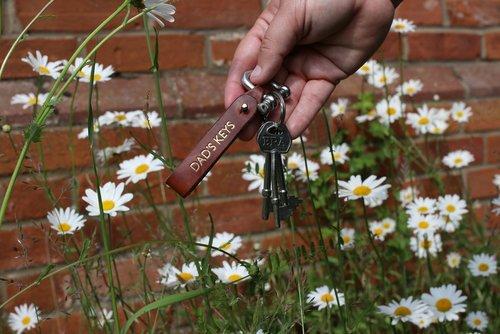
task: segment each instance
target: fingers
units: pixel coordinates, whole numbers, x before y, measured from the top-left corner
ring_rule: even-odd
[[[325,103],[335,88],[335,85],[328,81],[324,80],[309,80],[304,87],[300,99],[287,122],[288,128],[293,139],[294,138],[298,137],[310,124],[317,113]]]
[[[297,26],[297,22],[294,11],[294,6],[287,4],[282,4],[271,22],[263,38],[258,55],[257,65],[254,69],[250,78],[257,85],[261,85],[267,83],[276,76],[282,66],[284,59],[293,49],[299,39],[299,32],[301,29]]]

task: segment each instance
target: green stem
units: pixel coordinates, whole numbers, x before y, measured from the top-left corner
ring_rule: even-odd
[[[385,291],[385,267],[381,256],[374,242],[373,236],[371,232],[369,227],[366,209],[366,205],[364,201],[364,198],[362,198],[363,213],[365,225],[370,243],[375,253],[379,263],[381,280],[383,284],[383,288]]]

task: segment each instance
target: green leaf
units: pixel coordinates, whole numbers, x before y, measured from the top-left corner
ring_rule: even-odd
[[[199,289],[183,293],[180,293],[163,297],[158,300],[143,307],[136,312],[129,316],[129,318],[124,326],[121,330],[122,334],[128,333],[128,330],[131,326],[133,322],[143,315],[149,312],[157,309],[164,308],[168,306],[194,298],[198,297],[207,293],[212,289]]]
[[[55,266],[54,264],[49,264],[49,265],[45,267],[43,271],[40,273],[39,277],[35,280],[36,285],[40,284],[40,283],[52,270]]]
[[[41,141],[41,136],[43,128],[43,126],[36,123],[30,123],[24,130],[24,136],[26,141],[39,142]]]

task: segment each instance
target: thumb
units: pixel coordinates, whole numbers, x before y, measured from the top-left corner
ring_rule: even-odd
[[[253,70],[250,78],[255,85],[261,85],[267,83],[278,73],[283,63],[284,59],[293,49],[299,40],[299,31],[303,30],[297,26],[297,21],[293,12],[293,6],[289,6],[281,5],[266,31],[259,50],[257,66]]]

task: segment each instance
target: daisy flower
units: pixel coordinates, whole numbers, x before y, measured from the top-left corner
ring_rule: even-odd
[[[331,114],[332,117],[337,117],[343,115],[344,115],[347,110],[349,102],[349,100],[345,98],[339,98],[336,103],[332,103],[330,106]]]
[[[468,264],[468,268],[471,272],[473,276],[482,276],[486,277],[497,273],[497,263],[495,255],[490,255],[485,253],[477,254],[472,257]]]
[[[355,120],[359,123],[362,123],[371,121],[378,117],[378,115],[376,109],[372,109],[367,113],[362,115],[356,116]]]
[[[459,253],[455,252],[451,252],[447,255],[446,259],[448,266],[453,269],[458,268],[460,264],[461,260],[461,256]]]
[[[433,214],[436,210],[436,200],[434,199],[429,198],[417,197],[414,201],[407,206],[406,211],[409,216],[421,214],[421,215],[428,214]]]
[[[447,110],[441,108],[439,109],[435,109],[434,107],[435,112],[434,115],[434,119],[430,129],[429,133],[436,135],[442,134],[448,129],[449,125],[448,120],[449,122],[450,114]]]
[[[213,240],[212,245],[213,247],[218,248],[226,252],[224,253],[217,250],[212,250],[212,256],[228,255],[226,253],[232,254],[236,254],[236,253],[241,246],[242,245],[242,241],[241,237],[234,235],[236,234],[225,232],[220,233],[216,233]]]
[[[461,168],[467,166],[472,162],[474,161],[474,157],[469,151],[463,150],[456,150],[458,151],[453,151],[447,154],[442,160],[444,164],[450,168]]]
[[[195,262],[191,262],[189,263],[184,263],[180,270],[175,267],[170,263],[166,263],[162,268],[158,269],[158,273],[160,274],[160,278],[159,283],[170,287],[178,286],[183,287],[196,281],[196,279],[199,275]]]
[[[131,113],[116,111],[108,111],[99,117],[99,124],[103,125],[104,126],[115,124],[115,123],[122,126],[129,126],[132,120]]]
[[[415,299],[411,297],[401,299],[400,301],[393,300],[387,305],[378,306],[379,313],[385,314],[392,318],[391,325],[396,325],[400,321],[405,322],[409,321],[412,322],[416,319],[424,316],[428,310],[428,306],[419,299]]]
[[[468,326],[473,329],[476,330],[482,331],[486,329],[488,325],[489,321],[487,316],[485,312],[481,311],[477,311],[475,312],[471,312],[467,315],[466,320]]]
[[[295,152],[294,152],[289,156],[287,158],[286,167],[288,171],[293,171],[301,169],[305,162],[305,160],[303,156]]]
[[[416,30],[416,26],[412,21],[405,19],[399,18],[395,18],[397,19],[394,19],[391,26],[391,30],[398,33],[406,33],[413,32]]]
[[[423,215],[417,214],[411,216],[408,222],[408,227],[413,229],[414,234],[418,234],[422,239],[424,235],[430,236],[432,235],[443,226],[443,221],[439,216],[435,215]]]
[[[29,330],[35,328],[37,324],[40,320],[40,312],[37,306],[33,304],[24,304],[15,307],[15,311],[9,314],[8,318],[8,322],[9,326],[13,332],[19,334]]]
[[[424,104],[423,106],[417,109],[417,113],[408,113],[407,116],[406,124],[412,125],[410,126],[415,130],[417,134],[425,134],[430,132],[435,123],[437,119],[437,114],[436,116],[437,111],[433,108],[429,108]]]
[[[113,312],[114,311],[110,310],[109,311],[105,308],[103,308],[102,311],[99,312],[97,316],[97,323],[100,328],[105,328],[106,324],[110,324],[113,323],[114,319]]]
[[[135,148],[135,140],[131,138],[128,138],[124,140],[124,142],[120,145],[112,147],[107,147],[98,151],[97,154],[97,159],[102,162],[104,162],[108,159],[115,155],[130,151],[134,146]]]
[[[465,200],[460,199],[459,195],[453,194],[455,195],[447,195],[439,197],[437,203],[437,207],[439,210],[441,215],[449,217],[452,221],[460,220],[464,214],[465,214],[469,211],[466,208],[466,204]]]
[[[315,289],[315,290],[308,293],[307,298],[307,302],[313,304],[313,306],[318,308],[319,311],[327,307],[330,308],[333,306],[340,306],[344,305],[345,301],[344,294],[340,292],[335,293],[335,289],[331,289],[325,285]],[[338,300],[337,302],[336,295],[338,295]]]
[[[469,118],[472,116],[471,107],[467,107],[465,103],[463,102],[454,102],[452,106],[451,111],[450,109],[452,119],[457,122],[461,123],[465,123],[468,122]]]
[[[355,230],[351,228],[342,228],[340,232],[340,235],[342,239],[343,243],[341,246],[341,249],[344,250],[353,248],[355,243]]]
[[[441,238],[439,234],[432,235],[427,235],[424,237],[418,236],[410,238],[410,248],[415,254],[418,258],[427,258],[427,253],[431,256],[436,256],[438,252],[442,251],[442,243]]]
[[[413,187],[407,187],[403,189],[402,189],[399,194],[399,199],[402,204],[403,207],[405,207],[416,199],[419,194],[419,192],[417,188]]]
[[[129,193],[123,194],[125,184],[121,183],[117,185],[113,182],[109,182],[100,187],[103,211],[104,213],[114,217],[116,216],[118,211],[129,211],[129,208],[123,204],[129,202],[133,198],[133,194]],[[90,216],[96,216],[100,215],[100,211],[97,193],[91,189],[86,189],[85,194],[82,199],[89,204],[86,208]]]
[[[14,95],[11,99],[11,103],[12,105],[17,104],[23,104],[22,109],[27,109],[36,105],[42,106],[45,102],[46,99],[48,95],[48,93],[42,94],[44,93],[38,94],[37,98],[34,93],[30,93],[28,94],[18,94]]]
[[[398,78],[399,78],[399,75],[394,68],[386,67],[384,69],[380,68],[376,71],[372,75],[368,76],[367,82],[377,88],[383,88],[391,84]]]
[[[47,218],[50,224],[52,229],[57,230],[59,235],[66,234],[72,234],[83,227],[86,220],[83,216],[77,213],[75,209],[71,208],[61,209],[63,208],[56,208],[47,214]]]
[[[165,25],[165,22],[169,22],[171,23],[175,21],[174,15],[176,12],[176,7],[172,5],[167,3],[167,0],[144,0],[144,4],[147,10],[149,10],[147,13],[149,19],[157,23],[162,29]]]
[[[117,179],[127,179],[125,184],[133,183],[137,183],[142,180],[146,180],[148,173],[159,171],[164,169],[163,163],[158,159],[157,159],[151,154],[146,155],[140,155],[128,160],[121,162],[119,166],[120,168],[117,172]]]
[[[431,309],[439,322],[450,321],[455,321],[459,319],[458,313],[465,312],[466,306],[463,302],[468,298],[462,294],[462,291],[457,289],[456,285],[449,284],[447,285],[443,285],[439,287],[430,288],[430,293],[424,293],[421,298]]]
[[[428,307],[427,310],[423,312],[417,316],[411,322],[421,329],[424,329],[430,326],[431,324],[436,322],[436,317],[435,319],[434,314]]]
[[[248,271],[244,265],[234,262],[234,261],[230,264],[226,261],[223,262],[223,267],[219,268],[213,268],[212,271],[218,278],[222,283],[233,283],[237,284],[241,282],[250,278]]]
[[[83,129],[82,130],[77,136],[78,139],[83,139],[88,138],[89,132],[87,127]],[[94,133],[98,133],[100,130],[100,126],[98,121],[94,121],[93,126],[93,131]]]
[[[69,66],[68,71],[72,74],[74,74],[79,67],[83,64],[84,60],[85,59],[81,57],[77,57],[74,62],[74,64],[72,64]],[[85,76],[84,72],[80,69],[76,74],[76,78],[80,79],[81,78],[85,77]],[[84,65],[85,66],[84,64],[82,67],[82,69]]]
[[[394,219],[390,218],[386,217],[388,218],[384,218],[380,223],[386,234],[392,233],[395,231],[396,227],[396,222]]]
[[[373,175],[369,176],[366,180],[363,181],[360,175],[352,176],[350,177],[349,181],[339,181],[339,197],[343,198],[343,197],[347,198],[344,200],[356,200],[360,198],[364,199],[365,204],[377,200],[381,193],[382,193],[392,186],[388,184],[383,184],[387,177],[384,177],[377,179],[377,177]]]
[[[321,166],[317,163],[308,159],[307,160],[307,167],[305,162],[302,164],[297,171],[296,175],[296,179],[303,182],[308,182],[308,178],[311,181],[317,180],[319,177],[318,172]]]
[[[356,72],[356,74],[363,76],[367,76],[372,75],[376,72],[381,70],[381,65],[375,60],[369,60],[359,68]]]
[[[412,79],[406,82],[405,82],[397,88],[397,92],[403,95],[413,97],[423,89],[423,84],[420,80],[416,80]]]
[[[111,77],[114,73],[114,68],[110,65],[104,68],[103,64],[95,63],[93,80],[94,84],[101,82],[105,82],[111,80]],[[83,82],[89,83],[91,80],[92,69],[92,65],[85,65],[81,70],[81,76],[80,80]]]
[[[497,188],[500,188],[500,174],[497,174],[494,176],[493,183]]]
[[[250,185],[248,187],[248,192],[257,189],[260,193],[262,190],[264,185],[265,157],[262,155],[258,155],[252,154],[249,158],[245,163],[245,167],[242,171],[243,173],[242,178],[245,180],[250,182]]]
[[[63,67],[63,61],[48,62],[48,56],[42,54],[36,49],[35,56],[29,51],[27,57],[20,59],[24,62],[28,64],[32,67],[33,71],[38,73],[39,75],[52,77],[54,79],[58,78]]]
[[[325,165],[331,165],[333,164],[332,157],[332,150],[333,152],[333,157],[336,163],[341,164],[343,164],[349,160],[348,154],[350,150],[349,146],[345,143],[343,143],[339,145],[333,145],[331,151],[328,147],[322,150],[320,156],[321,163]]]
[[[376,240],[383,241],[385,240],[386,232],[381,223],[377,221],[373,222],[372,221],[369,225],[370,232]]]
[[[393,96],[387,99],[383,99],[377,103],[376,108],[377,115],[379,116],[379,121],[383,124],[388,125],[395,122],[398,119],[402,117],[402,114],[406,107],[406,104],[402,103],[398,94]]]
[[[379,206],[383,204],[383,203],[388,197],[388,193],[387,189],[383,189],[380,193],[375,196],[367,203],[366,203],[369,208],[374,208]]]
[[[149,129],[157,127],[159,127],[161,123],[161,119],[156,111],[152,111],[145,114],[141,111],[139,111],[134,113],[133,112],[133,116],[130,121],[132,127],[135,127]]]

